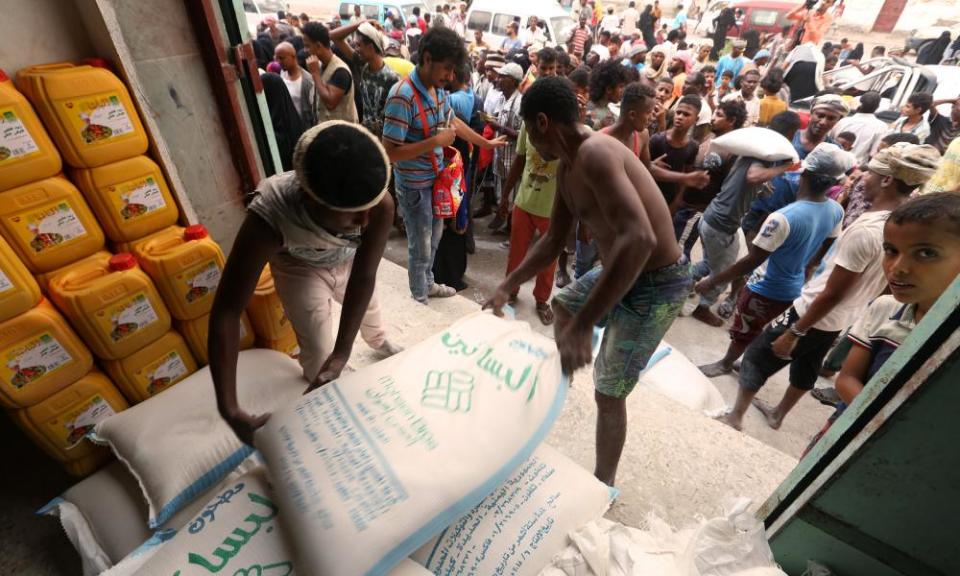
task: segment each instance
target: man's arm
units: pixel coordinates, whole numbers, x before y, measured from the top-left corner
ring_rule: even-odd
[[[347,62],[352,60],[355,52],[346,39],[358,29],[361,24],[367,22],[367,20],[363,20],[332,30],[329,33],[330,39],[341,51]]]
[[[866,383],[864,379],[868,372],[871,360],[871,351],[859,345],[853,344],[836,380],[836,388],[839,395],[844,402],[849,405],[862,390]]]
[[[769,167],[764,166],[759,162],[755,162],[748,170],[746,177],[746,183],[753,185],[758,185],[769,181],[779,175],[789,171],[794,166],[791,164],[782,164],[777,166]]]
[[[252,443],[254,430],[266,421],[266,416],[252,416],[244,412],[238,402],[236,386],[237,357],[239,348],[241,316],[254,292],[261,272],[271,254],[280,250],[281,242],[273,228],[259,216],[251,212],[246,217],[238,233],[229,257],[226,262],[210,315],[209,324],[208,352],[210,369],[215,391],[218,411],[241,440],[248,444]]]
[[[307,60],[308,68],[314,81],[315,89],[319,98],[327,110],[333,110],[339,105],[346,92],[343,88],[323,82],[321,78],[319,60],[314,56],[310,56]]]
[[[811,278],[813,273],[820,265],[824,256],[825,256],[836,240],[834,236],[833,238],[828,238],[824,240],[816,253],[811,258],[806,267],[805,271],[806,279]]]
[[[316,381],[311,385],[310,390],[337,379],[350,358],[352,347],[375,288],[377,272],[394,219],[395,206],[391,195],[385,195],[379,204],[371,210],[368,224],[362,235],[360,245],[354,257],[348,282],[345,291],[340,322],[334,349],[322,367]]]
[[[505,141],[501,138],[497,138],[493,140],[488,140],[475,131],[458,117],[454,116],[451,128],[455,131],[455,135],[470,143],[485,149],[490,149],[499,147],[504,145]]]
[[[800,4],[785,15],[785,18],[790,20],[797,21],[802,21],[806,18],[807,10],[804,4]]]
[[[747,255],[742,258],[730,267],[697,283],[696,290],[699,294],[705,292],[716,286],[729,282],[736,278],[747,275],[763,263],[769,257],[771,253],[753,244],[751,244]]]

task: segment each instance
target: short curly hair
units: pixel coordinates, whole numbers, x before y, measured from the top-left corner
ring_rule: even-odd
[[[552,122],[563,124],[574,124],[579,122],[579,106],[573,84],[566,78],[559,76],[539,78],[527,89],[522,99],[520,112],[523,119],[528,122],[533,121],[539,113],[543,113]]]
[[[618,59],[611,59],[601,63],[592,71],[590,76],[589,93],[590,100],[596,103],[601,101],[609,89],[619,85],[627,84],[628,80],[627,70]]]
[[[722,110],[725,117],[731,121],[734,129],[742,128],[747,118],[747,111],[743,102],[739,99],[723,100],[717,105],[718,109]]]
[[[457,68],[462,67],[467,59],[467,52],[463,41],[453,29],[445,27],[431,28],[420,40],[418,50],[418,63],[423,64],[424,55],[429,53],[433,62],[450,62]]]
[[[898,225],[906,223],[916,223],[926,225],[942,225],[952,234],[960,236],[960,195],[954,192],[937,192],[917,196],[900,205],[889,214],[888,221]]]

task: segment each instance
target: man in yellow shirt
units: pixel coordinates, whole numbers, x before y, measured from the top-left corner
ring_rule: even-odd
[[[782,88],[783,84],[782,74],[778,70],[767,74],[761,81],[760,86],[764,93],[764,97],[759,101],[760,108],[758,126],[768,126],[772,118],[781,112],[786,111],[788,107],[787,103],[779,97],[779,93]]]

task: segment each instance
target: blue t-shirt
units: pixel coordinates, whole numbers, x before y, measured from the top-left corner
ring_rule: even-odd
[[[807,264],[816,253],[826,239],[839,237],[843,216],[843,209],[837,202],[828,199],[820,202],[798,200],[768,216],[754,242],[755,246],[771,253],[766,262],[754,272],[748,283],[750,290],[768,298],[780,301],[792,301],[800,295],[805,279],[805,269]]]
[[[765,197],[760,195],[751,205],[750,210],[757,213],[769,214],[793,202],[796,198],[799,185],[800,172],[780,174],[769,182],[773,193]],[[801,162],[808,154],[802,144],[801,131],[797,130],[792,142]],[[828,136],[823,141],[827,143],[836,144],[834,139]]]
[[[738,76],[748,60],[746,57],[742,56],[734,58],[728,54],[722,57],[721,57],[716,66],[716,77],[718,80],[722,77],[722,73],[727,69],[731,70],[734,80]]]
[[[463,89],[449,94],[449,103],[456,116],[465,123],[469,124],[473,115],[474,108],[475,94],[468,86]]]

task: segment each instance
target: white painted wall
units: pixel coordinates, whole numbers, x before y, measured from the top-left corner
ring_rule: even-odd
[[[94,55],[92,45],[84,28],[78,24],[80,17],[77,7],[71,1],[61,0],[2,0],[3,16],[0,20],[0,65],[12,79],[18,69],[31,65],[63,61]]]

